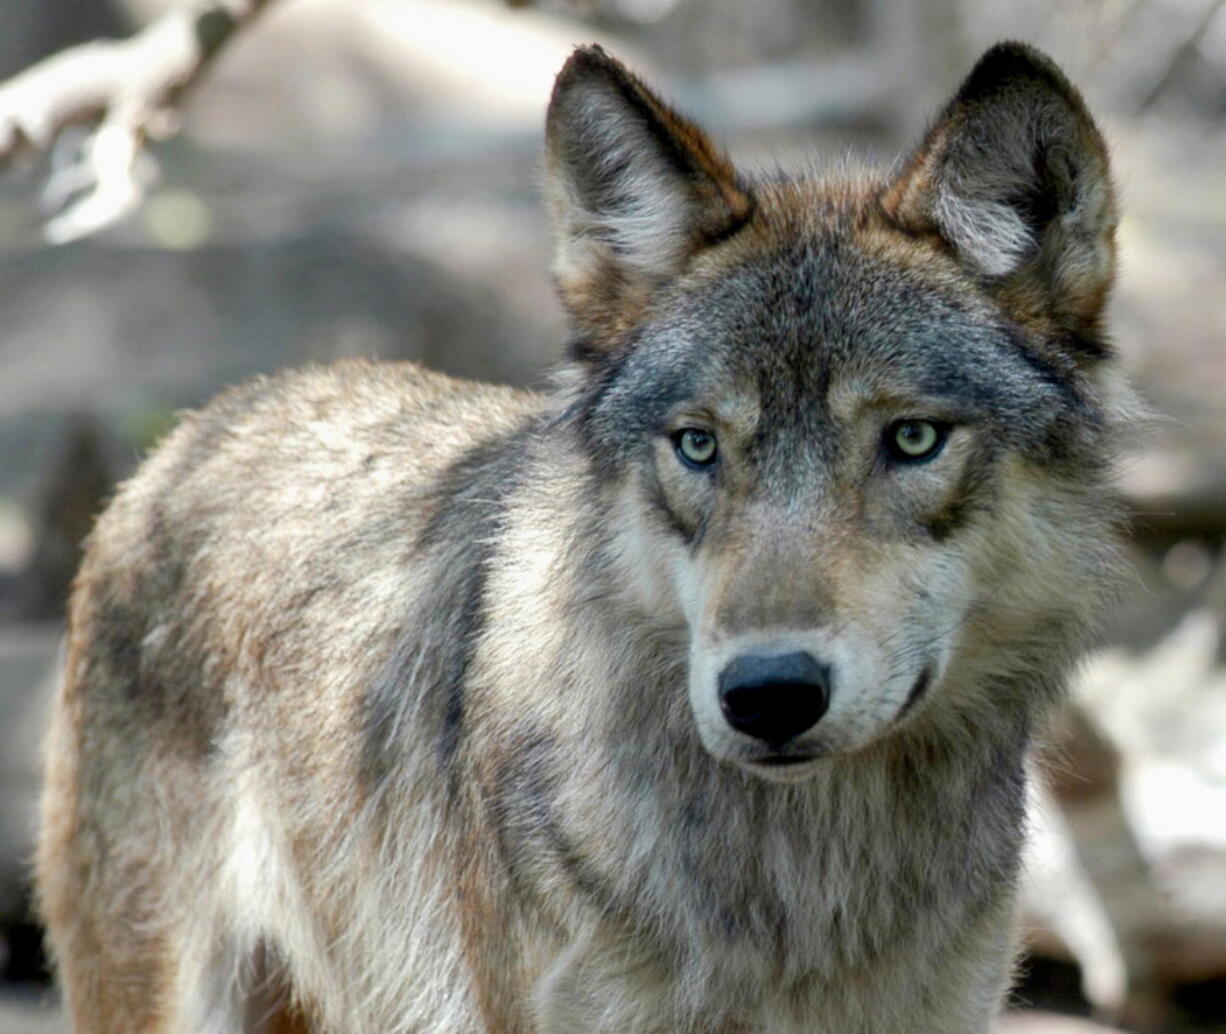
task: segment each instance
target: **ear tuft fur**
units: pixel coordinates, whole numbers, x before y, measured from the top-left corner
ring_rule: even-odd
[[[939,234],[972,273],[1017,291],[1080,330],[1096,321],[1113,274],[1116,213],[1105,145],[1078,92],[1049,58],[1023,43],[1002,43],[984,54],[882,199],[883,207],[895,224],[910,232]]]
[[[753,214],[753,199],[726,158],[717,151],[700,129],[665,104],[636,77],[597,45],[577,49],[557,77],[547,116],[547,189],[557,236],[555,274],[565,302],[584,337],[600,339],[618,330],[631,320],[655,288],[680,272],[693,254],[734,232]]]

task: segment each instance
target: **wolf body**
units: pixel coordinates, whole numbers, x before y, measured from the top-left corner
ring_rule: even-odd
[[[547,394],[463,383],[404,364],[350,362],[253,381],[187,416],[99,518],[74,592],[66,675],[51,725],[38,871],[42,908],[77,1032],[267,1031],[546,1034],[569,1032],[983,1034],[1009,981],[1027,747],[1095,610],[1116,551],[1108,462],[1128,405],[1100,326],[1113,265],[1114,210],[1103,144],[1078,95],[1046,57],[1013,43],[988,52],[904,166],[837,180],[744,177],[689,123],[598,47],[578,50],[559,77],[548,115],[548,191],[558,233],[557,281],[576,330],[569,363]]]

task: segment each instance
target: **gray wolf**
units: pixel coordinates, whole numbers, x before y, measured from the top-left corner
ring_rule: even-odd
[[[1103,328],[1116,216],[1104,144],[1079,95],[1047,57],[1007,43],[982,58],[909,158],[892,170],[826,177],[743,174],[692,124],[599,47],[579,49],[560,73],[547,115],[546,191],[557,233],[556,280],[575,334],[555,389],[538,394],[460,382],[404,364],[350,362],[255,380],[187,416],[99,518],[75,587],[65,677],[49,733],[38,876],[43,914],[77,1032],[566,1032],[983,1034],[1010,980],[1026,751],[1092,620],[1117,553],[1109,468],[1129,408]]]

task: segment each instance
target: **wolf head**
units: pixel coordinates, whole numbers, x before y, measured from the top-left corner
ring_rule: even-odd
[[[617,510],[615,561],[622,582],[645,611],[684,630],[689,642],[689,694],[698,731],[709,753],[775,779],[803,779],[830,753],[858,750],[901,729],[942,723],[971,736],[985,716],[1024,721],[1058,684],[1113,558],[1113,519],[1104,485],[1121,407],[1101,320],[1113,273],[1116,215],[1104,144],[1079,95],[1050,60],[1025,45],[1004,44],[985,54],[910,158],[894,172],[825,180],[744,176],[689,122],[596,46],[577,51],[558,77],[547,122],[547,188],[557,232],[556,279],[574,326],[575,418],[589,461]]]

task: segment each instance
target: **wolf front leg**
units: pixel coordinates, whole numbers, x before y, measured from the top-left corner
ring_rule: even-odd
[[[973,920],[946,951],[934,951],[920,938],[905,946],[880,975],[880,981],[857,982],[848,1013],[834,1022],[825,1022],[822,1002],[814,1002],[816,1022],[799,1027],[797,1034],[948,1034],[990,1034],[1012,982],[1017,948],[1016,904],[1012,893]]]
[[[930,1029],[935,1032],[965,1032],[969,1034],[990,1034],[1014,980],[1019,944],[1016,894],[1010,893],[1002,895],[1002,900],[978,919],[965,936],[949,965],[949,987]],[[905,1026],[913,1032],[918,1028]]]
[[[943,944],[920,929],[890,946],[830,971],[764,988],[743,1029],[754,1034],[990,1034],[1009,985],[1014,955],[1013,901],[991,906]]]

